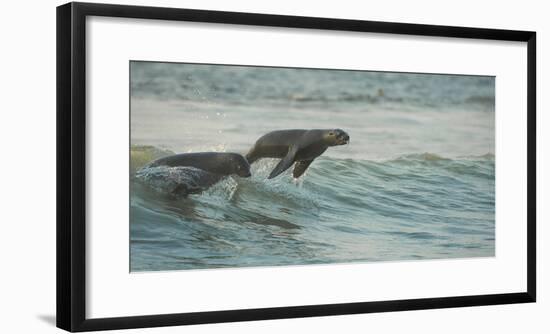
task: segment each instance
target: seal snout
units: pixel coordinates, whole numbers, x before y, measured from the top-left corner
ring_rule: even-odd
[[[247,178],[252,176],[250,169],[251,168],[249,163],[243,158],[237,166],[237,170],[236,172],[238,176],[242,177]]]
[[[337,139],[337,141],[339,145],[344,145],[349,143],[350,141],[350,137],[346,132],[342,131],[338,134]]]
[[[235,171],[233,172],[240,177],[247,178],[253,176],[251,175],[250,166],[248,164],[241,166],[237,166]]]

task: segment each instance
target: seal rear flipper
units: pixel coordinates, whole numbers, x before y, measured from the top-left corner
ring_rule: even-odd
[[[313,158],[312,160],[306,160],[300,161],[296,163],[293,172],[293,176],[294,178],[298,178],[302,175],[304,174],[304,173],[312,162],[313,162]]]
[[[267,179],[271,179],[279,175],[289,168],[291,167],[291,166],[295,161],[295,157],[297,150],[298,149],[294,148],[290,150],[289,150],[288,154],[281,160],[270,174]]]

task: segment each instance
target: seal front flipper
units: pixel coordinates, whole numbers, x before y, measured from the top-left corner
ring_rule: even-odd
[[[295,161],[295,157],[298,150],[296,147],[292,147],[289,151],[287,155],[281,160],[270,174],[268,178],[269,179],[271,179],[277,176],[289,168]]]
[[[313,161],[313,159],[309,160],[305,160],[297,162],[293,170],[293,177],[295,178],[299,178],[306,170]]]

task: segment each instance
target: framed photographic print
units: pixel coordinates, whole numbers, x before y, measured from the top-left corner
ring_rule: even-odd
[[[84,331],[332,315],[531,302],[536,300],[535,134],[536,32],[196,10],[80,3],[70,3],[57,8],[57,326],[70,331]]]

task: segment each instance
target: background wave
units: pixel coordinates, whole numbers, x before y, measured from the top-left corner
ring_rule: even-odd
[[[320,105],[350,106],[357,102],[366,103],[439,107],[460,104],[466,104],[471,108],[491,111],[494,107],[494,78],[486,76],[436,75],[430,74],[331,70],[329,71],[305,69],[202,65],[189,64],[185,66],[175,63],[132,62],[132,93],[135,97],[148,98],[172,99],[201,102],[248,105],[268,104],[281,106],[298,105],[305,107]]]

